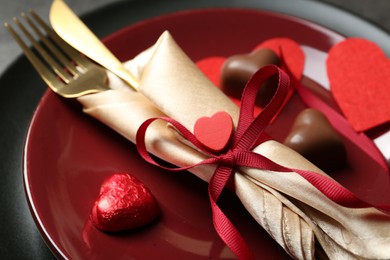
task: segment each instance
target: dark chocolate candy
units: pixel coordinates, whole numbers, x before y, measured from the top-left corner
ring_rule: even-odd
[[[309,108],[302,111],[297,117],[290,133],[285,140],[284,144],[299,153],[318,167],[325,171],[330,171],[342,168],[346,165],[346,151],[344,145],[340,136],[331,125],[327,118],[319,111],[314,109]]]
[[[257,70],[267,65],[273,64],[278,66],[280,62],[279,58],[271,49],[260,49],[248,54],[235,55],[228,58],[223,65],[221,71],[221,86],[224,93],[232,97],[239,99],[247,82]],[[267,104],[274,94],[276,90],[277,77],[272,77],[262,86],[259,92],[257,100],[257,106],[263,107]]]

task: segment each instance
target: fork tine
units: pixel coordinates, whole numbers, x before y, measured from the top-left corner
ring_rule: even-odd
[[[36,14],[31,9],[30,15],[22,14],[34,34],[34,37],[18,19],[14,18],[16,25],[20,28],[19,33],[15,30],[6,22],[4,26],[22,49],[26,56],[48,86],[56,93],[65,98],[76,98],[85,95],[105,91],[110,89],[107,83],[107,71],[94,63],[85,57],[66,43]],[[29,40],[32,44],[34,49],[28,45]]]
[[[25,55],[31,63],[41,76],[47,85],[52,88],[53,91],[57,92],[57,87],[56,89],[53,85],[54,81],[57,84],[62,84],[62,83],[53,72],[49,70],[46,66],[34,52],[28,47],[12,27],[7,23],[5,23],[4,26],[11,34],[12,36],[18,44],[22,49]]]
[[[43,34],[26,14],[22,13],[22,15],[33,30],[38,36],[39,38],[45,45],[50,51],[66,68],[69,71],[74,75],[78,75],[80,73],[79,72],[73,64],[71,60],[66,57],[57,47],[53,45],[49,39]]]
[[[43,19],[38,16],[35,11],[31,10],[29,10],[29,12],[37,23],[41,26],[54,42],[63,50],[65,54],[69,57],[81,67],[85,69],[89,66],[91,62],[67,43],[54,32],[54,30],[49,27],[43,20]]]
[[[13,19],[16,24],[18,25],[21,30],[27,37],[37,51],[43,58],[51,67],[57,74],[61,79],[67,83],[71,80],[72,80],[71,76],[66,72],[60,66],[44,49],[34,38],[21,22],[15,17]]]

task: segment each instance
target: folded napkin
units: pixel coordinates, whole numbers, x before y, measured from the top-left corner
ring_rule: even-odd
[[[296,172],[280,172],[250,168],[239,168],[234,177],[235,192],[245,207],[254,218],[293,258],[300,259],[328,258],[333,259],[390,259],[390,217],[375,208],[354,209],[341,206],[332,201]],[[235,124],[238,122],[239,108],[201,73],[175,42],[168,32],[164,32],[155,44],[124,65],[140,80],[139,92],[134,92],[111,74],[109,79],[112,90],[77,98],[84,108],[84,112],[96,118],[129,140],[135,142],[137,130],[145,120],[154,117],[168,116],[178,121],[191,131],[197,119],[204,116],[210,116],[219,111],[226,111],[231,115]],[[146,146],[149,152],[178,166],[189,166],[204,160],[208,157],[187,143],[165,121],[156,121],[149,127],[145,137]],[[309,170],[325,176],[326,174],[297,153],[275,141],[271,140],[262,143],[253,150],[279,164],[289,168]],[[205,181],[209,181],[216,167],[215,165],[201,165],[189,170]]]

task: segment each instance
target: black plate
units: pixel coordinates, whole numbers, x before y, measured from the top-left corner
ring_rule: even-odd
[[[1,144],[0,157],[0,172],[1,176],[0,187],[0,206],[1,210],[0,219],[1,230],[0,235],[0,254],[2,259],[55,259],[43,241],[32,218],[26,201],[22,178],[22,155],[26,131],[33,112],[41,97],[46,87],[32,67],[22,55],[11,64],[1,76],[0,81],[1,90],[0,99]],[[376,42],[388,53],[390,53],[390,45],[384,45],[390,41],[390,36],[385,32],[371,24],[351,14],[327,5],[316,2],[301,0],[275,0],[262,3],[258,0],[227,0],[223,1],[213,0],[199,0],[195,1],[173,0],[168,1],[164,0],[124,1],[110,5],[83,16],[84,21],[100,38],[105,36],[135,22],[154,16],[179,10],[217,6],[259,8],[301,17],[323,25],[347,36],[360,36]]]

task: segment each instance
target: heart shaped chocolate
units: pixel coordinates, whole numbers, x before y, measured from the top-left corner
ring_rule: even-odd
[[[198,119],[195,123],[194,128],[194,134],[197,139],[205,146],[213,152],[217,152],[221,151],[226,147],[230,140],[233,132],[233,122],[231,117],[228,113],[224,112],[218,112],[210,117],[202,117]]]
[[[322,113],[317,110],[309,108],[302,111],[296,118],[291,131],[283,143],[297,152],[321,169],[325,171],[330,171],[338,169],[346,165],[346,151],[341,138],[331,125],[326,117]]]
[[[350,38],[334,46],[329,52],[327,63],[327,69],[332,93],[335,99],[345,116],[356,131],[365,131],[390,121],[390,111],[389,107],[390,99],[390,61],[382,50],[376,44],[364,39]]]
[[[223,65],[221,71],[221,86],[223,91],[228,95],[235,98],[240,98],[243,90],[248,81],[256,71],[265,66],[270,64],[279,65],[279,58],[271,49],[259,49],[247,54],[234,55],[228,58]],[[269,101],[275,93],[277,84],[275,82],[271,82],[268,85],[266,81],[261,88],[258,95],[257,103],[260,107],[264,107]],[[269,81],[276,81],[277,77],[272,77]]]
[[[158,216],[160,211],[157,203],[150,191],[144,184],[133,176],[125,173],[119,173],[111,176],[104,181],[101,187],[99,196],[94,204],[90,217],[94,226],[103,231],[112,232],[121,231],[136,228],[143,226],[149,223]]]

